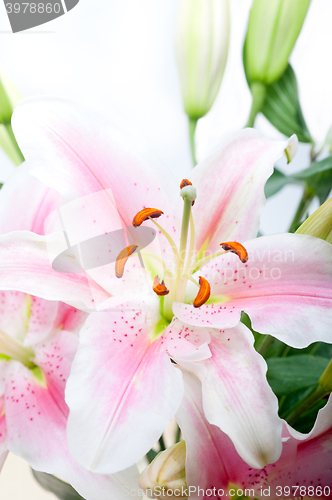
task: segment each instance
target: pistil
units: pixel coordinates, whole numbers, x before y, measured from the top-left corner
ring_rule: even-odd
[[[33,350],[29,348],[23,346],[20,342],[6,334],[0,330],[0,353],[12,359],[19,361],[23,364],[29,368],[33,368],[35,365],[31,360],[34,356]]]

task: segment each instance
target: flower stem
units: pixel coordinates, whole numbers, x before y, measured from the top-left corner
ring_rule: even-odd
[[[266,335],[261,341],[258,346],[256,351],[264,357],[270,347],[274,341],[275,340],[274,337],[270,336],[271,335]]]
[[[287,422],[292,425],[297,421],[299,417],[324,397],[330,393],[320,386],[318,386],[311,394],[304,399],[300,401],[298,405],[286,418]]]
[[[315,195],[315,193],[312,189],[307,186],[305,186],[302,197],[294,217],[289,229],[289,232],[293,233],[297,230],[299,225],[300,225],[302,219],[310,205]]]
[[[254,125],[257,114],[261,111],[265,100],[267,88],[263,83],[256,81],[251,84],[250,88],[252,95],[253,100],[252,101],[252,105],[248,121],[246,127],[253,127]]]
[[[195,134],[197,123],[198,120],[195,118],[189,118],[189,133],[190,141],[191,153],[193,162],[193,166],[195,167],[197,163],[196,159],[195,148]]]

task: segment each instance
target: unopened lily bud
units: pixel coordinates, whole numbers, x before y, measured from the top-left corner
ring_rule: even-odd
[[[144,470],[139,479],[139,485],[142,490],[145,491],[148,498],[154,498],[183,499],[188,498],[188,494],[185,473],[186,446],[183,440],[158,454],[149,466]]]
[[[308,235],[322,239],[332,244],[332,198],[330,198],[319,208],[297,229],[296,233]]]
[[[249,82],[260,82],[264,84],[271,84],[280,78],[286,69],[290,55],[301,30],[311,0],[254,0],[250,14],[248,28],[245,45],[245,57],[246,71]]]
[[[0,73],[0,124],[6,124],[11,122],[11,118],[14,107],[23,99],[20,95],[17,90],[2,71]]]
[[[181,80],[183,98],[185,110],[190,119],[196,120],[204,116],[210,109],[216,97],[220,87],[226,64],[228,52],[230,28],[228,0],[180,0],[176,30],[176,47],[179,71]]]

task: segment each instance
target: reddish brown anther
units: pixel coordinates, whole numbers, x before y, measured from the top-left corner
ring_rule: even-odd
[[[130,245],[122,250],[119,254],[116,259],[115,266],[115,273],[117,278],[122,278],[123,276],[126,263],[129,257],[137,250],[138,246],[136,245]]]
[[[242,263],[246,263],[248,260],[248,255],[247,251],[243,245],[237,242],[226,242],[219,245],[226,251],[230,251],[238,256]]]
[[[192,185],[191,181],[187,180],[189,179],[184,179],[181,181],[180,188],[181,189],[185,187],[185,186]]]
[[[200,276],[199,281],[200,289],[193,303],[194,308],[198,308],[205,304],[209,298],[211,293],[211,288],[209,283],[205,278]]]
[[[167,288],[163,280],[161,282],[158,276],[159,275],[155,276],[153,284],[153,291],[159,296],[164,296],[169,294],[169,290]]]
[[[161,210],[160,210],[152,208],[145,208],[137,213],[133,219],[132,223],[134,227],[140,227],[142,223],[150,218],[157,218],[164,214]]]

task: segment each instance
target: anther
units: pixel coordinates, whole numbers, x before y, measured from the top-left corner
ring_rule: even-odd
[[[184,179],[181,181],[180,188],[181,190],[184,187],[189,185],[192,186],[191,180],[190,182],[188,179]]]
[[[226,242],[219,245],[226,251],[230,251],[238,256],[242,263],[246,263],[248,260],[248,255],[247,251],[244,246],[237,242]]]
[[[161,210],[160,210],[152,208],[145,208],[137,213],[133,219],[132,223],[134,227],[140,227],[142,223],[150,218],[157,218],[164,214]]]
[[[124,273],[124,269],[127,261],[130,256],[137,250],[138,246],[136,245],[130,245],[122,250],[119,254],[116,259],[115,266],[115,273],[117,278],[122,278]]]
[[[155,276],[153,284],[153,291],[159,296],[164,296],[169,294],[169,291],[166,286],[163,280],[161,282],[157,274],[157,276]]]
[[[211,288],[209,283],[204,277],[200,276],[199,281],[200,289],[193,303],[194,308],[198,308],[205,304],[209,298],[211,293]]]

